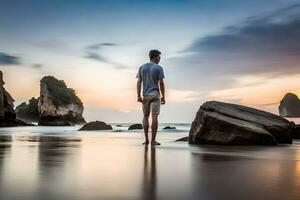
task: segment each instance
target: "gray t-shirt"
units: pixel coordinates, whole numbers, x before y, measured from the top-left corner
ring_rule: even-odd
[[[153,63],[146,63],[140,67],[138,72],[136,76],[136,78],[142,78],[143,84],[143,96],[153,96],[160,95],[158,83],[159,80],[165,78],[163,69],[160,65]]]

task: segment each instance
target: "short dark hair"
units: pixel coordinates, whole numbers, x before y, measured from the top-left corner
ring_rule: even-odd
[[[150,50],[149,53],[149,57],[151,61],[154,57],[160,56],[159,55],[162,53],[160,51],[156,50]]]

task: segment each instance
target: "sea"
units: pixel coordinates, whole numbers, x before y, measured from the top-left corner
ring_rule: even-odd
[[[251,200],[255,199],[290,200],[300,200],[300,140],[296,140],[290,145],[266,146],[226,146],[204,145],[190,145],[186,142],[175,142],[176,140],[187,136],[191,125],[187,123],[165,123],[159,125],[157,140],[162,144],[158,146],[143,146],[143,130],[134,130],[128,131],[129,123],[112,123],[113,130],[107,131],[78,131],[81,126],[61,127],[51,127],[41,126],[0,128],[0,200],[103,200],[194,200],[203,199],[211,200],[234,199]],[[176,129],[162,130],[166,126],[176,127]]]

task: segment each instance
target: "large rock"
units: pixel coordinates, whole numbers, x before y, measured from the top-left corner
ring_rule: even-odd
[[[300,124],[295,124],[292,129],[292,138],[295,139],[300,139]]]
[[[68,88],[63,80],[58,80],[51,76],[47,76],[42,78],[40,82],[40,96],[38,104],[39,116],[39,125],[58,126],[66,126],[86,123],[82,115],[84,107],[82,102],[76,94],[74,90],[70,88]]]
[[[287,120],[279,116],[266,112],[252,108],[240,105],[226,103],[214,101],[210,101],[203,104],[198,111],[190,129],[189,136],[189,144],[210,144],[233,145],[264,145],[287,144],[291,144],[292,142],[291,132],[293,124]]]
[[[30,99],[28,103],[24,102],[17,106],[15,110],[16,112],[17,118],[28,122],[38,122],[39,120],[38,102],[38,99],[37,99],[33,97],[33,98]]]
[[[131,125],[128,129],[128,130],[132,130],[143,129],[143,125],[141,124],[135,124]]]
[[[79,129],[80,131],[85,130],[112,130],[112,126],[105,123],[106,122],[98,121],[92,121],[94,122],[90,122],[86,124],[80,129]]]
[[[300,102],[299,97],[292,93],[287,93],[283,98],[280,103],[279,108],[279,112],[280,116],[285,117],[300,117]]]
[[[16,114],[14,108],[14,100],[10,94],[5,90],[4,86],[5,82],[3,80],[3,74],[1,70],[0,73],[0,127],[22,126],[24,126],[29,125],[24,122],[20,120],[16,120]]]

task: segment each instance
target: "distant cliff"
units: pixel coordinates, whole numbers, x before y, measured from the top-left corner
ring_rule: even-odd
[[[16,112],[17,118],[28,122],[38,122],[39,120],[38,102],[38,99],[37,99],[33,97],[29,100],[28,104],[25,102],[21,103],[20,105],[15,108]]]
[[[82,115],[84,109],[82,101],[79,98],[75,93],[75,90],[68,88],[63,80],[58,80],[52,76],[46,76],[40,80],[40,96],[38,104],[39,118],[39,125],[49,125],[58,126],[60,125],[64,126],[86,123]]]
[[[0,127],[15,126],[19,126],[28,125],[20,120],[16,120],[16,114],[14,108],[14,100],[10,94],[5,90],[4,86],[5,82],[3,80],[3,74],[1,70],[0,73]]]
[[[298,97],[294,94],[292,93],[287,93],[283,98],[280,103],[279,108],[279,112],[280,116],[285,117],[300,117],[300,101]]]

